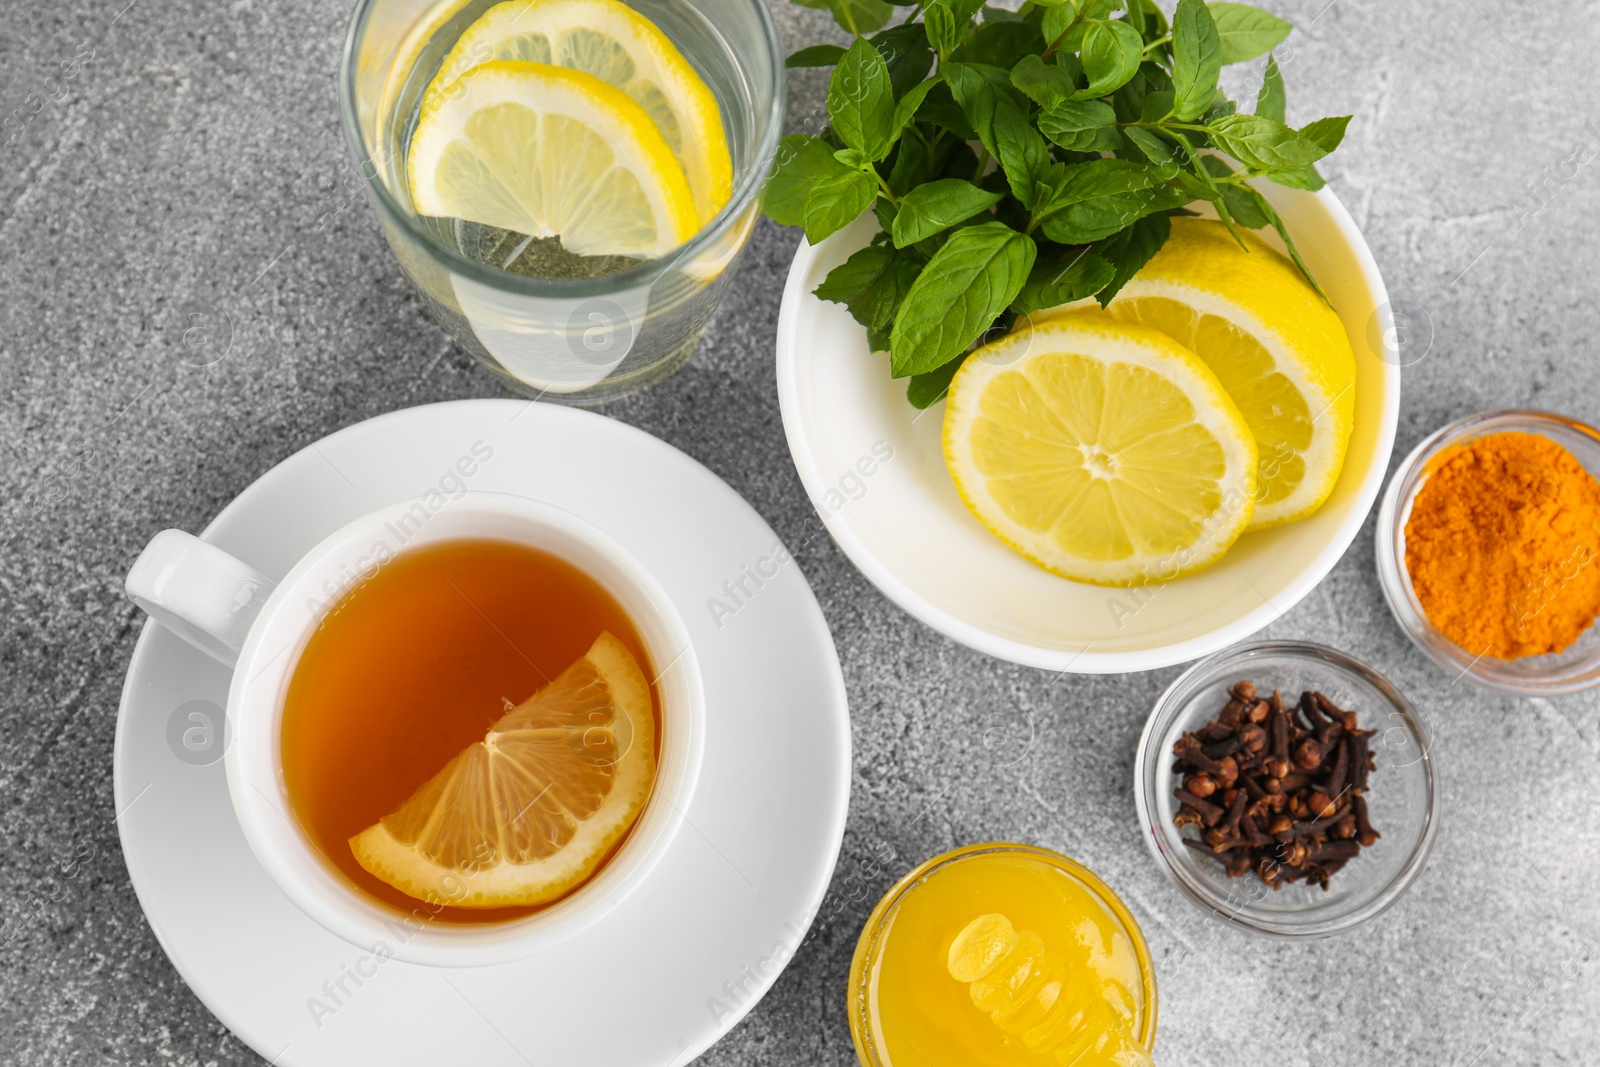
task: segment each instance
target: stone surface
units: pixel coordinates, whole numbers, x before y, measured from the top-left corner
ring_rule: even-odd
[[[421,317],[350,174],[335,108],[335,63],[348,10],[338,0],[135,0],[126,7],[71,1],[11,6],[0,51],[0,601],[0,1060],[10,1064],[261,1064],[184,986],[141,916],[120,852],[112,804],[111,751],[118,694],[141,619],[120,593],[122,575],[147,537],[165,526],[197,529],[263,471],[317,437],[373,415],[425,401],[498,394],[497,384]],[[1447,817],[1430,867],[1413,892],[1358,937],[1286,945],[1197,929],[1197,916],[1146,856],[1131,800],[1133,749],[1147,709],[1177,669],[1117,678],[1055,677],[972,653],[910,620],[871,588],[830,541],[811,539],[799,553],[837,640],[851,695],[855,760],[850,823],[823,926],[759,1007],[702,1057],[707,1065],[854,1063],[843,1007],[844,980],[857,929],[875,898],[909,865],[950,846],[996,838],[1033,841],[1080,857],[1126,896],[1149,937],[1161,982],[1160,1062],[1198,1067],[1269,1059],[1293,1067],[1592,1063],[1600,1040],[1597,778],[1600,697],[1516,702],[1453,683],[1410,646],[1384,609],[1374,576],[1370,525],[1326,582],[1266,632],[1323,639],[1379,666],[1425,709],[1436,730]],[[1585,113],[1600,29],[1579,7],[1273,0],[1299,28],[1282,54],[1292,120],[1353,113],[1349,139],[1328,169],[1427,353],[1407,371],[1397,453],[1445,422],[1483,407],[1532,406],[1600,419],[1593,349],[1600,325],[1593,278],[1600,265],[1600,131]],[[731,482],[783,535],[799,532],[810,513],[785,447],[771,368],[778,295],[798,234],[761,222],[735,285],[691,366],[664,386],[606,411],[676,444]],[[191,310],[223,309],[233,325],[228,358],[204,370],[178,363],[172,325]],[[980,708],[1000,695],[1033,724],[1031,747],[1006,767],[982,760]],[[775,12],[788,47],[833,38],[821,13],[781,4]],[[820,104],[820,76],[794,76],[790,118],[799,129]]]

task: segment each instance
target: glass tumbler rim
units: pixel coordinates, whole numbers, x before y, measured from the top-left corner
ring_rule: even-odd
[[[786,103],[786,67],[775,25],[764,0],[744,0],[755,14],[772,72],[771,101],[765,116],[757,116],[762,123],[758,145],[751,165],[738,179],[729,200],[716,215],[686,241],[663,256],[596,278],[543,278],[501,270],[472,259],[444,243],[417,222],[417,216],[403,206],[382,179],[361,127],[355,96],[357,51],[369,17],[379,0],[358,0],[351,14],[340,56],[338,93],[342,127],[363,179],[380,210],[432,255],[444,260],[450,270],[482,284],[524,295],[575,298],[604,295],[622,288],[646,285],[678,263],[692,259],[736,225],[763,187],[782,132]]]

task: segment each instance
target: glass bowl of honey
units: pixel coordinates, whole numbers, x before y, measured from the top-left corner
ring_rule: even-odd
[[[906,874],[879,902],[863,928],[850,969],[847,1009],[853,1041],[862,1067],[1079,1067],[1130,1067],[1148,1063],[1155,1036],[1157,1001],[1153,966],[1143,935],[1129,910],[1104,882],[1076,861],[1042,848],[1009,842],[971,845],[933,857]]]

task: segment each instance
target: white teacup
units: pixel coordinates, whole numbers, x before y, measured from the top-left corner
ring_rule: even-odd
[[[367,951],[384,951],[409,962],[443,966],[473,966],[509,961],[540,951],[583,930],[638,888],[665,853],[680,827],[698,778],[704,745],[704,696],[698,662],[682,620],[659,583],[616,541],[578,516],[544,503],[501,493],[471,492],[452,500],[420,498],[398,502],[350,522],[307,553],[278,585],[208,542],[171,529],[154,536],[126,577],[126,593],[151,616],[234,670],[226,707],[232,741],[224,759],[231,800],[246,839],[263,867],[292,901],[325,928]],[[525,918],[480,926],[431,922],[438,907],[420,902],[409,915],[389,908],[360,892],[320,856],[290,810],[280,769],[281,719],[285,693],[303,648],[327,609],[395,556],[421,546],[466,538],[490,538],[535,546],[578,567],[608,590],[635,623],[656,671],[663,721],[655,791],[624,846],[589,882],[564,899]]]

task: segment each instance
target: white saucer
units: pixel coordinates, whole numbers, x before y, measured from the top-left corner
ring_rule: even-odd
[[[791,267],[780,311],[776,347],[778,391],[785,430],[797,470],[830,533],[866,577],[910,614],[955,640],[997,657],[1053,671],[1116,673],[1149,670],[1199,658],[1247,637],[1291,608],[1332,569],[1356,536],[1382,487],[1398,419],[1400,384],[1399,336],[1377,266],[1355,223],[1330,189],[1308,193],[1261,181],[1256,186],[1275,206],[1345,325],[1356,358],[1355,423],[1341,476],[1325,505],[1307,519],[1243,536],[1219,563],[1200,573],[1133,591],[1075,583],[1039,568],[992,536],[964,507],[946,470],[941,443],[944,403],[919,412],[906,401],[906,381],[890,379],[887,356],[870,352],[865,331],[842,305],[821,300],[812,293],[829,271],[870,240],[878,226],[870,214],[814,247],[802,240]],[[1263,230],[1262,238],[1282,250],[1276,234]]]
[[[230,808],[220,749],[176,756],[190,714],[225,704],[229,672],[152,621],[141,632],[123,691],[115,748],[115,792],[122,846],[137,896],[161,945],[195,993],[241,1040],[279,1067],[428,1064],[666,1065],[686,1063],[744,1016],[797,948],[825,893],[841,843],[849,786],[849,732],[844,684],[832,639],[807,583],[768,526],[734,491],[702,466],[659,440],[611,419],[573,409],[509,400],[478,400],[415,408],[372,419],[319,441],[270,470],[223,511],[203,536],[274,579],[329,531],[383,503],[436,488],[477,441],[494,450],[467,482],[470,488],[521,494],[565,507],[610,533],[654,573],[680,609],[701,660],[708,700],[704,769],[685,825],[647,884],[587,933],[526,961],[482,969],[432,969],[373,956],[325,932],[283,897],[249,851]]]

